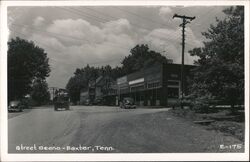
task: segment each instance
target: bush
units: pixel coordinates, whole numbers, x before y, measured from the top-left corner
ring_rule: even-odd
[[[193,103],[193,108],[196,112],[203,113],[208,113],[209,111],[209,102],[206,97],[198,97],[200,98],[196,98],[194,104]]]
[[[183,106],[187,106],[191,108],[190,109],[194,110],[195,112],[202,113],[209,113],[210,111],[210,105],[213,105],[216,101],[214,97],[210,95],[198,96],[190,95],[188,96],[182,97],[184,98],[180,100],[180,101]]]

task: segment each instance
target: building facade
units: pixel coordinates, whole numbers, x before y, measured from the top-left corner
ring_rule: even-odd
[[[133,98],[136,104],[140,106],[165,106],[173,104],[177,101],[181,94],[181,64],[156,64],[149,68],[141,70],[125,76],[121,77],[117,79],[117,96],[118,100],[122,100],[125,97],[129,97]],[[188,93],[187,92],[187,83],[186,79],[190,74],[190,70],[195,66],[189,65],[184,65],[184,73],[186,77],[184,79],[184,94]]]
[[[104,103],[106,102],[102,100],[105,98],[112,98],[113,101],[113,97],[109,97],[116,94],[116,89],[113,88],[115,84],[115,82],[111,77],[107,76],[99,76],[96,80],[92,81],[89,82],[88,89],[80,93],[80,104],[82,104],[86,103],[87,99],[90,103],[93,103],[98,100],[104,102]]]

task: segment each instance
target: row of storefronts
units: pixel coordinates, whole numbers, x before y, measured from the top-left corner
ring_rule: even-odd
[[[151,67],[122,77],[117,79],[118,94],[118,99],[120,100],[125,97],[130,97],[134,99],[137,105],[144,106],[163,106],[170,105],[177,101],[181,94],[181,65],[177,64],[156,64]],[[185,65],[184,72],[185,76],[189,76],[190,72],[190,69],[194,67],[190,65]],[[184,78],[184,94],[187,90],[187,82]]]
[[[108,83],[99,79],[96,86],[98,91],[95,93],[97,98],[102,98],[104,104],[111,105],[118,105],[119,101],[126,97],[130,97],[134,99],[135,103],[139,106],[166,106],[175,103],[181,94],[181,64],[155,64],[148,68],[142,69],[141,70],[121,77],[111,83],[108,87],[106,85],[106,93],[101,93],[100,88],[104,86],[99,83]],[[187,93],[187,83],[186,79],[190,74],[190,70],[195,66],[189,65],[185,65],[184,68],[184,93]],[[86,98],[87,91],[81,94],[81,98]],[[91,95],[93,92],[93,88],[91,88]]]

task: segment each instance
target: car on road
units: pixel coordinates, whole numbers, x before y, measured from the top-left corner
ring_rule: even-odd
[[[14,101],[10,101],[8,108],[9,113],[10,112],[14,112],[12,111],[17,112],[22,112],[24,108],[24,104],[19,100],[12,100]]]
[[[85,101],[84,99],[83,105],[87,106],[92,105],[92,103],[90,99],[86,99]]]
[[[123,99],[121,103],[120,101],[120,108],[129,109],[135,109],[136,107],[135,103],[133,99],[134,98],[127,97]]]
[[[93,105],[102,105],[103,103],[102,99],[98,98],[99,99],[95,99],[93,102]]]
[[[65,89],[60,89],[60,90],[56,92],[56,96],[54,98],[54,110],[57,111],[58,109],[62,109],[62,108],[66,110],[69,110],[70,108],[70,101],[68,93]]]

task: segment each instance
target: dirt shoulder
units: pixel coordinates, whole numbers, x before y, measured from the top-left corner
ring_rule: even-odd
[[[229,110],[221,110],[217,112],[209,113],[197,113],[191,110],[187,109],[176,109],[169,111],[175,116],[180,117],[191,122],[196,123],[196,122],[204,128],[208,130],[215,130],[221,132],[226,135],[228,136],[232,136],[238,139],[243,142],[244,142],[244,135],[245,125],[244,118],[244,114],[236,114],[232,115]],[[207,120],[209,122],[205,123]],[[204,122],[201,121],[206,121]]]

